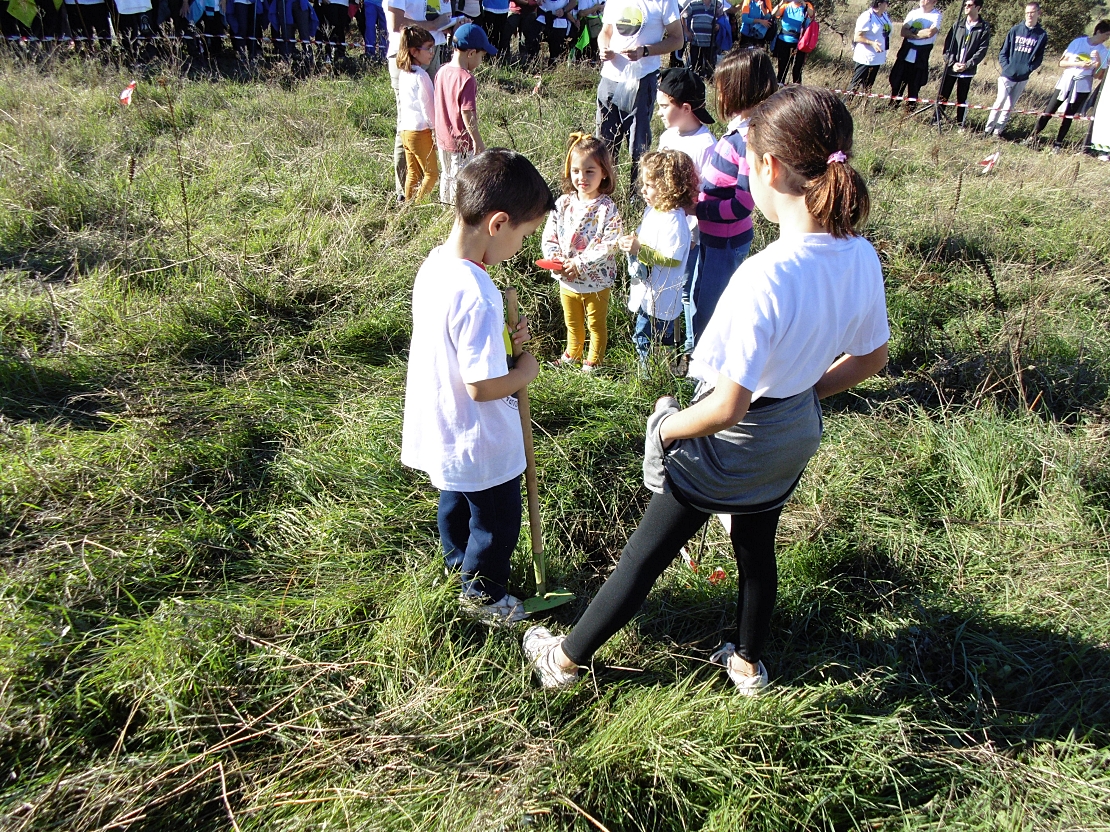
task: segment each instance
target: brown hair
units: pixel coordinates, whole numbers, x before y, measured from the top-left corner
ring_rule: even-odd
[[[655,210],[665,212],[686,208],[696,203],[699,190],[699,177],[692,161],[685,153],[670,149],[646,153],[640,158],[639,176],[641,183],[651,182],[656,188]]]
[[[718,64],[714,76],[718,113],[725,122],[745,111],[749,110],[772,95],[778,88],[777,77],[769,55],[763,48],[738,48],[727,53]]]
[[[564,164],[564,174],[562,184],[562,190],[564,194],[572,194],[577,191],[572,182],[570,172],[572,156],[578,154],[594,160],[602,170],[603,178],[598,190],[600,194],[612,194],[615,189],[615,179],[612,158],[608,148],[601,140],[585,132],[575,132],[570,135],[568,149]]]
[[[795,194],[804,195],[806,207],[812,216],[835,237],[842,238],[858,235],[857,229],[867,218],[870,207],[869,194],[863,178],[848,162],[852,152],[853,120],[842,100],[831,91],[797,85],[785,88],[758,106],[751,116],[748,135],[748,147],[757,158],[769,153],[787,168],[786,187]]]
[[[428,43],[434,43],[434,38],[428,30],[418,26],[407,26],[402,30],[395,60],[399,69],[408,72],[414,71],[413,67],[412,52]]]
[[[492,212],[505,212],[514,227],[537,219],[555,208],[555,201],[547,183],[529,160],[520,153],[502,148],[491,148],[476,156],[462,168],[457,178],[456,211],[459,220],[466,226],[477,226]]]

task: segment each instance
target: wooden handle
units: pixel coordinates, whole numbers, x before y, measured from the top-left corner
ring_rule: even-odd
[[[546,593],[546,570],[538,496],[538,487],[528,394],[526,386],[517,393],[518,408],[521,422],[526,460],[525,476],[531,544],[537,589],[537,595],[543,597]],[[511,336],[519,321],[519,312],[516,288],[508,287],[505,293],[507,316]],[[518,357],[522,351],[522,347],[512,341],[513,358]]]

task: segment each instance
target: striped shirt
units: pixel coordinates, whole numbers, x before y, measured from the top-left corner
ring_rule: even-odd
[[[701,191],[696,209],[699,230],[706,245],[721,248],[727,239],[733,245],[740,245],[753,239],[753,226],[751,215],[754,205],[748,182],[749,169],[745,156],[748,121],[738,116],[729,122],[727,132],[718,142],[708,162],[702,169]]]

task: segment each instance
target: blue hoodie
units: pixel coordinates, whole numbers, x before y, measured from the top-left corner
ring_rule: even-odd
[[[1039,24],[1031,29],[1022,22],[1011,28],[1004,41],[999,56],[1002,76],[1014,81],[1023,81],[1028,79],[1033,71],[1040,67],[1043,59],[1048,37],[1046,32]]]

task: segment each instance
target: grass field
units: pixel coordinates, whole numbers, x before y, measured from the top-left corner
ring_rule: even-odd
[[[889,371],[825,406],[826,440],[784,514],[779,536],[780,591],[767,658],[774,691],[742,701],[707,660],[735,606],[735,583],[714,584],[676,564],[653,591],[639,619],[605,646],[585,683],[559,694],[538,690],[521,656],[518,632],[490,631],[462,617],[439,564],[434,489],[398,462],[411,282],[420,260],[450,229],[450,213],[435,204],[399,211],[389,187],[394,105],[386,76],[295,78],[275,71],[241,81],[146,77],[126,110],[115,99],[131,76],[77,60],[37,69],[0,57],[0,829],[11,830],[473,830],[1110,829],[1110,168],[1088,157],[1039,154],[1006,141],[997,170],[983,177],[976,162],[1000,145],[857,103],[857,165],[868,179],[875,209],[865,231],[882,256],[893,334]],[[627,312],[612,304],[610,366],[597,378],[545,370],[531,390],[545,531],[554,579],[579,594],[550,624],[565,632],[608,572],[646,502],[639,466],[644,418],[656,395],[691,391],[663,370],[637,375]],[[592,126],[594,72],[562,68],[545,79],[483,68],[479,106],[488,144],[516,147],[555,181],[567,132]],[[558,355],[563,331],[556,286],[533,267],[535,238],[515,260],[491,270],[496,282],[519,286],[542,359]],[[736,571],[717,527],[693,545],[704,566]],[[525,533],[515,559],[513,591],[531,593]],[[808,80],[834,86],[846,71],[817,61]],[[758,220],[756,249],[775,232]]]

